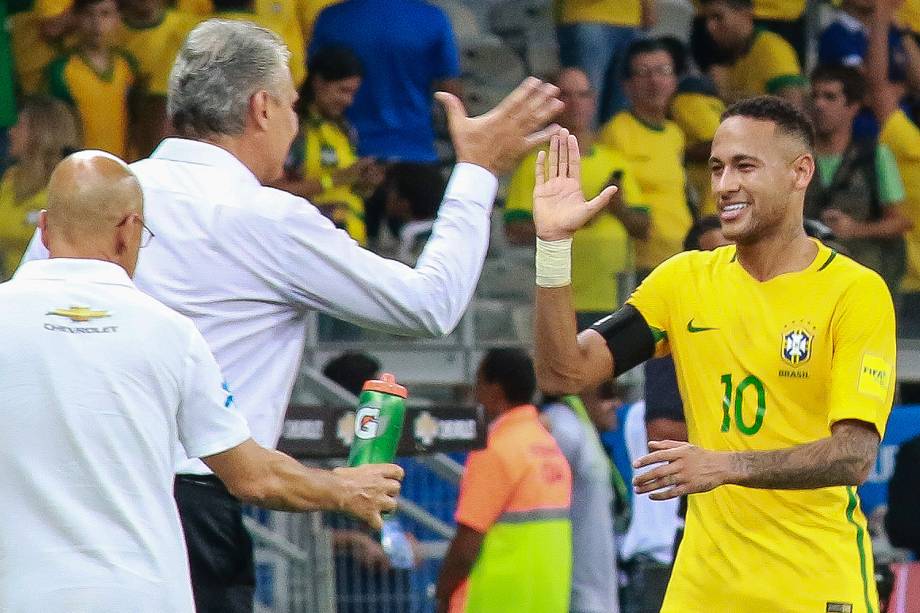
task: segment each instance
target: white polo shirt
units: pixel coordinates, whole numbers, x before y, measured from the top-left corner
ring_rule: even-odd
[[[140,289],[193,320],[209,344],[258,443],[268,447],[276,446],[302,356],[308,310],[318,310],[360,325],[408,335],[437,336],[451,332],[465,312],[476,286],[488,246],[491,208],[497,191],[497,179],[482,167],[459,163],[449,182],[432,235],[414,269],[366,251],[304,199],[264,185],[231,153],[214,145],[186,139],[166,139],[148,159],[131,164],[144,190],[146,223],[157,236],[142,252],[134,279]],[[197,461],[180,462],[179,473],[205,473],[206,467]],[[46,257],[36,236],[24,259]]]
[[[194,611],[187,557],[173,492],[175,443],[177,436],[191,455],[206,456],[232,448],[249,438],[248,427],[225,389],[217,364],[193,323],[136,289],[122,267],[98,260],[56,259],[25,263],[11,281],[0,285],[0,416],[0,612],[128,612],[153,613]]]

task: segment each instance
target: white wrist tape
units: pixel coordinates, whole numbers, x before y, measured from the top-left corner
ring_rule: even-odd
[[[536,285],[547,288],[561,287],[571,284],[571,264],[572,238],[553,241],[544,241],[537,237],[535,262],[536,272]]]

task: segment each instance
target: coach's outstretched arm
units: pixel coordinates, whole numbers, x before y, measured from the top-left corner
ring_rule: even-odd
[[[537,263],[535,325],[536,355],[535,364],[539,387],[545,393],[555,395],[577,393],[610,377],[614,370],[613,357],[604,338],[592,329],[578,335],[571,297],[571,244],[573,234],[607,204],[616,191],[616,187],[608,187],[591,201],[586,201],[581,189],[580,174],[580,155],[576,138],[565,129],[551,139],[548,153],[540,152],[537,157],[534,196],[534,221],[537,238]]]

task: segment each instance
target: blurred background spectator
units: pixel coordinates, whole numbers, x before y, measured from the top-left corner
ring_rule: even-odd
[[[630,164],[642,194],[641,204],[648,206],[650,222],[647,234],[636,242],[635,266],[640,280],[656,266],[681,250],[681,243],[695,215],[687,200],[684,161],[685,136],[675,123],[667,119],[672,99],[677,89],[677,77],[673,59],[667,46],[656,39],[640,39],[631,44],[625,56],[626,88],[629,108],[618,113],[602,128],[598,142],[620,152]]]
[[[470,453],[461,482],[456,514],[457,530],[445,558],[437,586],[437,612],[506,613],[510,611],[526,611],[534,613],[564,613],[568,611],[571,580],[572,529],[569,517],[572,492],[572,476],[569,465],[556,442],[542,424],[532,402],[537,386],[531,358],[518,349],[493,349],[486,354],[479,366],[475,388],[475,399],[483,406],[490,421],[487,448]]]
[[[0,181],[0,280],[7,280],[18,266],[21,258],[36,228],[39,212],[45,207],[47,183],[55,166],[69,154],[82,148],[79,125],[71,110],[62,102],[46,97],[26,97],[23,101],[16,124],[11,128],[9,153],[13,164],[4,172]]]
[[[121,20],[116,0],[75,0],[73,7],[76,41],[73,49],[64,53],[46,67],[47,88],[51,94],[73,106],[81,120],[84,145],[88,148],[102,150],[124,159],[128,157],[128,135],[129,125],[128,96],[137,79],[136,65],[133,58],[122,52],[117,46],[117,38]]]
[[[5,169],[5,161],[7,157],[8,141],[8,130],[16,121],[17,108],[16,103],[13,58],[11,50],[9,33],[5,26],[7,18],[7,6],[4,2],[0,9],[0,21],[4,26],[0,33],[0,173]]]
[[[369,156],[383,163],[396,162],[437,163],[432,109],[433,91],[442,90],[461,95],[459,57],[451,23],[442,9],[421,0],[348,0],[324,9],[317,18],[309,48],[311,56],[328,46],[344,46],[354,50],[364,67],[364,80],[347,115],[358,134],[358,154],[363,157]],[[369,237],[376,238],[385,207],[384,194],[379,193],[367,203],[366,222]]]
[[[432,165],[413,163],[395,163],[388,169],[384,186],[387,226],[394,234],[391,250],[396,259],[409,265],[414,265],[432,232],[433,226],[446,186],[446,181],[440,170]]]
[[[18,85],[24,94],[37,94],[43,89],[45,70],[48,64],[55,59],[61,49],[72,45],[74,41],[70,35],[76,27],[76,20],[73,8],[73,0],[35,0],[31,2],[8,2],[9,27],[12,41],[14,61]]]
[[[573,297],[580,330],[584,329],[608,313],[621,303],[623,277],[630,267],[632,256],[629,236],[640,239],[648,237],[649,218],[641,190],[632,169],[621,153],[598,142],[593,120],[597,97],[585,73],[577,68],[566,68],[553,81],[559,88],[566,108],[556,121],[577,137],[582,157],[582,189],[587,197],[594,197],[610,184],[621,187],[608,208],[600,213],[587,225],[575,234],[573,248]],[[521,162],[511,179],[505,206],[505,228],[509,241],[516,245],[533,245],[535,236],[532,216],[535,160],[537,154],[535,150]]]
[[[820,220],[830,228],[849,256],[880,274],[893,292],[897,292],[905,269],[904,233],[911,228],[912,222],[905,216],[903,204],[905,193],[896,162],[890,150],[873,139],[853,139],[853,124],[865,95],[865,80],[854,67],[838,66],[818,66],[811,74],[811,105],[816,134],[816,174],[806,194],[805,214],[808,218]]]
[[[579,67],[588,77],[591,86],[598,94],[600,102],[596,109],[596,116],[592,118],[596,125],[605,122],[614,114],[627,105],[621,82],[623,65],[626,49],[640,31],[656,24],[656,9],[654,0],[623,0],[615,2],[599,2],[595,0],[557,0],[555,6],[557,21],[557,33],[562,67]]]
[[[614,526],[614,468],[600,441],[599,431],[610,431],[616,424],[616,406],[612,391],[612,381],[607,381],[600,389],[590,390],[581,397],[573,395],[546,399],[542,408],[542,418],[570,465],[573,480],[571,510],[573,567],[570,611],[574,613],[619,613],[619,604]]]
[[[362,83],[363,67],[355,54],[345,47],[327,47],[310,57],[308,77],[301,90],[298,108],[301,121],[300,130],[293,143],[285,169],[285,177],[275,184],[279,187],[306,198],[316,205],[339,227],[345,229],[359,244],[366,245],[365,208],[364,202],[379,185],[383,178],[383,169],[370,157],[357,158],[355,147],[355,135],[345,115]]]

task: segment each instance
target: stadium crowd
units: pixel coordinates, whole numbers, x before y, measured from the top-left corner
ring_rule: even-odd
[[[920,0],[840,0],[820,32],[810,27],[805,0],[696,0],[691,30],[682,38],[649,35],[659,18],[656,0],[554,0],[560,70],[538,76],[556,84],[565,107],[555,120],[579,139],[583,194],[590,200],[612,184],[620,188],[610,204],[573,237],[572,289],[579,330],[620,307],[632,287],[668,258],[686,249],[709,249],[722,244],[710,182],[710,145],[726,107],[740,100],[771,93],[807,112],[816,127],[816,175],[805,198],[808,231],[881,275],[895,297],[900,335],[920,338]],[[53,170],[67,155],[82,149],[102,150],[130,162],[148,157],[174,129],[167,118],[166,98],[174,59],[194,26],[210,18],[250,21],[276,33],[289,48],[299,126],[280,177],[264,183],[307,199],[361,246],[414,265],[431,234],[453,157],[436,146],[446,127],[432,96],[439,90],[464,98],[461,55],[450,19],[442,8],[420,0],[12,0],[0,4],[0,149],[0,281],[11,277],[32,239]],[[620,392],[610,384],[576,397],[548,397],[540,414],[530,405],[536,390],[528,357],[508,351],[488,355],[480,368],[475,393],[495,422],[488,449],[471,456],[456,517],[461,526],[446,559],[437,594],[439,610],[448,611],[455,592],[469,577],[473,610],[502,610],[498,603],[531,598],[527,611],[599,613],[658,611],[681,529],[677,503],[650,505],[647,496],[630,497],[622,483],[631,474],[630,461],[648,453],[648,439],[687,439],[672,363],[662,358],[646,365],[645,403],[621,415],[619,448],[629,453],[617,464],[603,450]],[[505,236],[512,246],[533,246],[534,149],[520,162],[502,191]],[[534,483],[530,496],[493,496],[508,484],[494,478],[526,463],[507,459],[522,449],[558,460],[558,474],[518,476]],[[575,517],[606,513],[610,526],[628,523],[633,517],[616,553]],[[510,528],[495,522],[509,512],[523,519]],[[574,566],[558,563],[558,551],[574,550]],[[553,541],[552,556],[543,548],[526,546]],[[570,515],[566,526],[544,521]],[[342,535],[368,540],[350,527]],[[599,567],[612,579],[597,582]],[[618,597],[618,573],[625,588]]]

